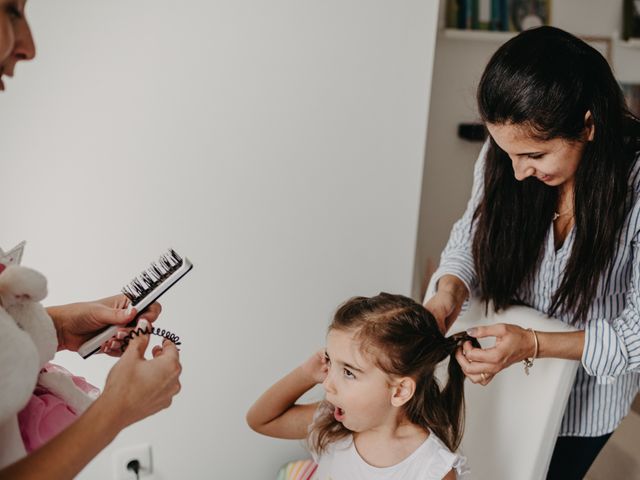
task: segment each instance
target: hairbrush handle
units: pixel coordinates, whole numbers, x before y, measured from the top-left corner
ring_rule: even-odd
[[[148,306],[154,302],[193,268],[192,263],[186,258],[180,257],[171,249],[168,254],[162,257],[159,262],[154,264],[123,289],[123,293],[131,300],[131,306],[137,310],[137,315],[126,327],[135,327],[136,320]],[[109,326],[98,334],[81,345],[77,352],[85,359],[99,351],[101,346],[108,340],[113,337],[121,326]]]

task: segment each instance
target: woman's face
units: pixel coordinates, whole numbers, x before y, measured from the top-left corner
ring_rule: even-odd
[[[487,124],[487,128],[491,136],[498,146],[509,155],[512,162],[515,178],[520,181],[532,176],[550,186],[572,186],[576,171],[582,158],[587,140],[592,139],[592,132],[585,126],[585,141],[569,141],[559,138],[548,140],[540,140],[533,137],[529,129],[522,125],[510,124]]]
[[[35,47],[29,26],[26,20],[25,13],[25,6],[26,0],[0,0],[0,91],[5,89],[3,81],[4,76],[12,77],[17,63],[22,60],[29,60],[35,57]]]

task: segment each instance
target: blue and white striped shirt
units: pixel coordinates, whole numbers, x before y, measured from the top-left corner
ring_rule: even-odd
[[[638,155],[630,173],[629,183],[633,193],[632,206],[622,228],[621,242],[612,259],[612,274],[610,282],[601,279],[586,322],[575,326],[585,330],[585,346],[575,382],[569,398],[560,431],[560,436],[600,436],[614,431],[629,410],[640,385],[640,264],[639,258],[640,220],[640,155]],[[454,225],[448,242],[442,254],[440,266],[434,274],[434,281],[447,273],[459,277],[473,294],[477,281],[472,254],[473,229],[472,224],[473,214],[483,194],[484,166],[488,144],[486,142],[475,165],[472,195],[464,215]],[[544,313],[549,311],[553,294],[558,288],[574,242],[575,229],[572,229],[559,250],[555,251],[553,226],[550,226],[542,253],[543,257],[536,275],[518,291],[520,299],[530,306]],[[557,314],[556,318],[568,323],[573,319],[570,314]]]

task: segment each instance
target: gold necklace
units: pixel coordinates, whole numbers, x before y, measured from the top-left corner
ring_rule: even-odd
[[[555,212],[554,213],[552,221],[556,222],[555,221],[562,216],[567,215],[565,214],[571,213],[571,209],[567,211],[561,213]]]
[[[573,213],[573,207],[570,207],[570,208],[563,212],[558,213],[560,212],[554,211],[554,212],[552,221],[556,222],[555,221],[562,216],[572,213]]]

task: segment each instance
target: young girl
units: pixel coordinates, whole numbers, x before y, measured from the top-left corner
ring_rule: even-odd
[[[373,297],[353,297],[338,309],[328,331],[326,350],[317,353],[274,385],[257,400],[247,414],[247,423],[257,432],[278,438],[305,439],[318,466],[316,478],[320,480],[398,479],[454,480],[466,472],[464,457],[455,453],[462,436],[464,403],[463,388],[464,376],[453,356],[459,344],[470,339],[465,333],[446,338],[442,335],[433,316],[421,305],[404,296],[382,293]],[[297,398],[320,382],[327,393],[324,402],[296,405]],[[448,383],[442,389],[435,376],[436,365],[449,358]]]

